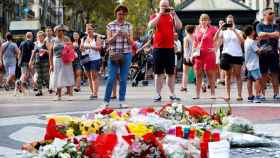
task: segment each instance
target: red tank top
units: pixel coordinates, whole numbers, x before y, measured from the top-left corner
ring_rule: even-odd
[[[154,36],[153,37],[153,48],[174,48],[174,25],[173,18],[168,14],[164,15],[161,15],[160,19],[155,28]]]

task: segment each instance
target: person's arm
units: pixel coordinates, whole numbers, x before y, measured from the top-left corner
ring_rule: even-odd
[[[16,55],[17,59],[20,59],[21,51],[20,50],[16,45],[15,43],[16,48],[15,46]]]
[[[222,29],[225,24],[226,23],[222,23],[216,32],[213,39],[214,39],[214,40],[217,44],[220,40],[221,41],[223,42]]]
[[[157,14],[156,15],[154,19],[153,17],[153,19],[149,21],[148,26],[148,28],[155,28],[155,27],[158,23],[162,14],[163,13],[159,13]]]
[[[32,50],[31,59],[30,57],[29,66],[31,69],[34,63],[35,51],[35,50]]]
[[[50,70],[52,73],[53,69],[53,44],[50,44],[49,49],[48,47],[49,51],[49,56]]]
[[[258,24],[256,28],[257,33],[259,38],[261,39],[276,38],[278,39],[280,34],[279,35],[279,30],[278,26],[274,32],[265,32],[263,26],[264,25]]]
[[[175,25],[175,29],[181,29],[182,27],[182,23],[178,16],[177,15],[175,11],[172,13],[172,14],[174,21]]]
[[[3,45],[0,45],[0,67],[4,66],[3,65]]]
[[[96,47],[93,48],[94,50],[99,51],[101,50],[101,40],[98,36],[96,39]]]

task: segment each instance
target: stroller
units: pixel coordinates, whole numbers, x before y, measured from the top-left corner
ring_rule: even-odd
[[[144,86],[148,86],[147,74],[148,70],[149,70],[152,68],[153,64],[153,57],[151,53],[150,52],[146,52],[143,50],[141,50],[133,57],[132,62],[133,63],[129,70],[129,79],[131,80],[132,86],[133,87],[137,87],[140,81],[142,81],[142,85]]]

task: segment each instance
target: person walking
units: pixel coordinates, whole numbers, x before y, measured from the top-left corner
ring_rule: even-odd
[[[20,53],[19,58],[18,65],[21,69],[21,75],[20,79],[22,84],[22,87],[27,87],[28,85],[28,80],[31,75],[31,69],[29,68],[29,64],[31,57],[33,49],[34,49],[33,36],[32,32],[27,32],[26,35],[26,40],[21,43],[19,49],[20,49]]]
[[[195,30],[195,26],[191,25],[187,25],[185,28],[186,34],[183,45],[184,50],[183,61],[183,71],[182,82],[180,91],[184,92],[185,91],[186,93],[187,89],[188,78],[189,66],[190,68],[193,64],[191,60],[192,49],[194,40],[194,35],[193,35]]]
[[[116,75],[118,71],[120,72],[119,89],[119,96],[118,98],[119,102],[119,106],[122,107],[126,106],[124,102],[125,102],[126,91],[127,85],[127,80],[128,72],[132,57],[131,52],[131,46],[133,42],[133,37],[132,26],[127,20],[126,22],[126,17],[128,13],[128,8],[124,5],[120,5],[115,8],[114,14],[115,12],[116,19],[107,25],[107,39],[109,44],[109,48],[108,71],[108,76],[107,80],[103,106],[108,106],[111,99],[111,95],[115,79],[116,79]]]
[[[72,39],[73,41],[72,42],[75,50],[75,54],[76,58],[73,62],[73,66],[75,77],[75,86],[74,91],[76,92],[80,92],[81,88],[81,82],[82,66],[80,61],[81,59],[81,54],[80,47],[81,43],[80,36],[78,32],[74,32],[73,35],[73,39]]]
[[[273,95],[274,93],[273,98],[274,100],[278,100],[280,99],[279,92],[279,82],[278,78],[279,68],[279,60],[278,47],[279,31],[279,27],[277,24],[273,24],[274,18],[275,13],[273,12],[272,8],[266,8],[263,10],[263,14],[264,20],[258,24],[257,24],[256,28],[258,36],[260,40],[260,46],[261,48],[265,48],[266,52],[261,54],[260,53],[259,59],[260,57],[260,70],[262,74],[262,89],[263,95],[262,100],[265,100],[265,91],[267,82],[270,74],[272,79]]]
[[[50,84],[52,84],[51,87],[53,87],[57,89],[57,101],[61,100],[62,94],[62,88],[66,87],[67,89],[67,93],[70,97],[69,101],[73,95],[73,93],[72,88],[75,83],[74,78],[74,74],[72,64],[72,62],[68,63],[67,64],[62,61],[62,53],[64,49],[65,45],[71,43],[70,39],[64,35],[67,28],[65,25],[61,24],[62,25],[59,25],[54,28],[56,35],[50,46],[50,53],[49,57],[50,65],[50,71],[53,72],[51,76],[51,80]]]
[[[195,39],[193,47],[193,50],[198,50],[196,51],[200,53],[192,53],[192,59],[194,63],[194,67],[196,79],[196,96],[192,98],[195,99],[200,99],[200,95],[202,83],[203,75],[203,69],[205,73],[209,82],[211,91],[211,99],[215,99],[215,89],[216,71],[216,67],[215,44],[214,37],[217,30],[214,26],[210,25],[210,17],[206,14],[201,14],[200,18],[199,19],[199,25],[196,29],[195,34]]]
[[[231,86],[232,78],[235,77],[237,82],[237,101],[241,101],[243,100],[242,95],[242,87],[241,70],[243,63],[244,59],[243,56],[243,52],[241,46],[244,42],[243,35],[242,37],[242,33],[240,30],[236,29],[234,18],[232,15],[228,15],[226,19],[226,23],[220,25],[220,26],[215,36],[215,41],[221,41],[223,45],[222,55],[221,57],[220,66],[225,72],[225,77],[226,93],[225,100],[229,102],[231,95]],[[225,26],[226,30],[222,30]]]
[[[45,34],[43,31],[39,31],[37,34],[37,41],[35,42],[35,46],[29,63],[29,67],[32,68],[34,64],[35,72],[37,75],[36,86],[37,84],[38,92],[34,95],[37,96],[42,96],[43,94],[42,89],[44,84],[48,89],[49,87],[49,54],[46,43],[44,40],[45,38]]]
[[[155,76],[155,87],[157,95],[154,99],[155,103],[161,101],[162,97],[161,90],[162,92],[164,73],[167,74],[167,84],[169,89],[170,95],[169,99],[173,101],[181,99],[175,96],[175,90],[175,64],[174,41],[174,37],[175,29],[179,29],[182,28],[182,24],[180,20],[176,14],[171,8],[168,0],[160,0],[160,10],[158,14],[149,22],[148,27],[150,28],[154,28],[153,45],[154,70]]]
[[[6,35],[6,39],[7,41],[2,44],[0,52],[0,67],[2,68],[4,67],[8,77],[7,78],[6,82],[4,85],[5,90],[9,90],[11,85],[13,85],[15,81],[15,75],[17,60],[19,53],[20,55],[20,50],[16,44],[16,43],[13,42],[13,37],[11,33],[7,31]]]
[[[88,79],[91,91],[91,95],[90,95],[89,99],[93,100],[98,98],[99,82],[99,73],[101,65],[101,57],[100,53],[101,47],[101,41],[100,39],[95,32],[96,27],[91,24],[87,24],[86,26],[87,36],[81,43],[81,50],[83,51],[83,55],[87,55],[88,57],[88,62],[86,63],[84,63],[84,67],[87,74]]]

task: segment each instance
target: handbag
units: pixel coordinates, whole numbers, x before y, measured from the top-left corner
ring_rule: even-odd
[[[116,64],[121,65],[124,63],[124,54],[122,53],[118,53],[111,51],[109,53],[109,57],[112,63]]]
[[[61,55],[62,62],[65,64],[68,64],[74,61],[75,59],[75,52],[73,46],[69,44],[64,44],[64,47],[62,52]]]
[[[124,49],[124,40],[123,42],[123,47],[120,53],[115,52],[112,50],[109,51],[109,59],[110,59],[112,63],[116,64],[121,65],[124,63],[124,53],[123,55]]]
[[[80,63],[83,65],[87,64],[89,61],[90,63],[90,59],[89,54],[86,54],[82,55],[80,59]]]
[[[199,43],[197,48],[193,48],[192,55],[191,54],[192,58],[200,56],[201,52],[200,51],[203,41],[205,37],[206,32],[207,34],[208,29],[208,27],[204,33],[203,33],[200,43]]]

